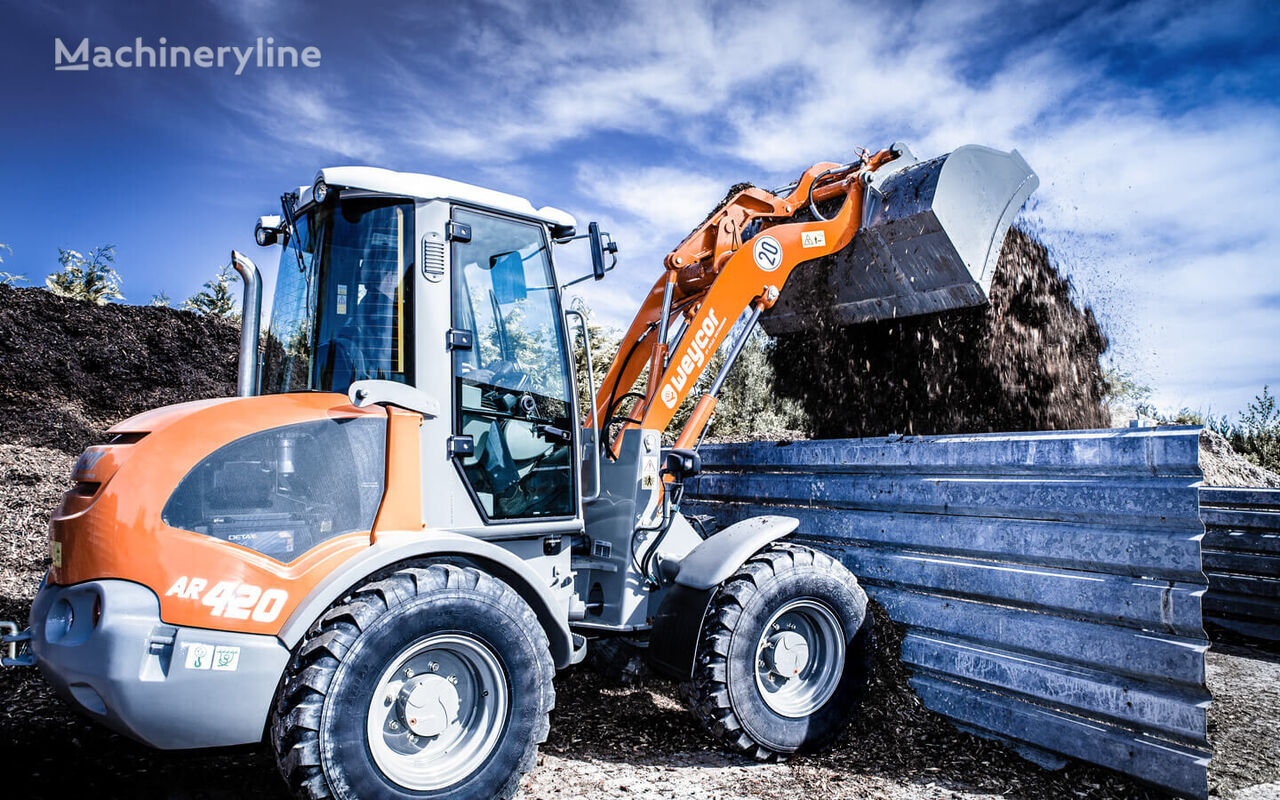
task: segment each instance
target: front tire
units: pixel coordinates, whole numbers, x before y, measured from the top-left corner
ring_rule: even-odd
[[[848,714],[864,693],[870,672],[871,626],[866,595],[850,572],[829,556],[802,546],[778,542],[752,557],[718,589],[706,614],[696,654],[693,680],[685,688],[691,710],[706,730],[732,750],[763,760],[822,749],[833,742],[848,722]]]
[[[531,608],[505,583],[476,569],[451,563],[406,568],[359,587],[323,615],[296,649],[278,694],[272,722],[272,740],[281,773],[297,798],[510,798],[534,763],[538,744],[545,740],[554,703],[554,667],[545,633]]]

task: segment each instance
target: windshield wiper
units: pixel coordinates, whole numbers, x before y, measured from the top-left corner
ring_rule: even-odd
[[[284,217],[288,227],[289,243],[293,247],[300,272],[305,272],[306,268],[303,258],[293,210],[298,198],[297,192],[288,192],[281,195],[281,203]]]

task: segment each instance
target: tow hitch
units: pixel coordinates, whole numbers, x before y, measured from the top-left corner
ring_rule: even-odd
[[[34,666],[36,662],[36,656],[30,649],[32,634],[29,628],[20,630],[16,622],[8,621],[0,621],[0,640],[4,644],[3,656],[0,656],[0,667],[25,666]]]

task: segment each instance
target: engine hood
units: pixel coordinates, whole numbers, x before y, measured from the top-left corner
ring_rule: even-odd
[[[64,585],[109,578],[130,580],[148,586],[162,598],[162,615],[167,623],[188,624],[187,611],[172,605],[164,595],[177,576],[197,574],[264,584],[283,571],[306,569],[314,562],[334,557],[341,543],[338,538],[289,566],[255,552],[164,524],[161,514],[166,502],[186,475],[209,454],[238,439],[272,428],[318,420],[369,417],[386,419],[387,413],[382,407],[357,408],[343,395],[332,393],[299,393],[242,398],[226,398],[179,404],[143,413],[114,426],[106,443],[88,448],[77,462],[72,476],[75,482],[52,517],[50,529],[51,583]]]

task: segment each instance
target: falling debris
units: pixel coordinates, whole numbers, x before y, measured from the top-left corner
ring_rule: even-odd
[[[1107,386],[1099,359],[1109,344],[1090,307],[1077,305],[1069,279],[1059,273],[1045,245],[1024,231],[1012,227],[1006,237],[987,305],[916,317],[844,327],[838,324],[819,292],[806,293],[805,304],[812,318],[808,332],[780,336],[772,354],[779,392],[802,403],[818,438],[1067,429],[1108,427]]]

